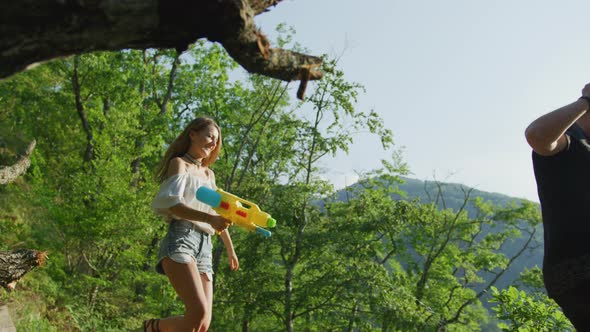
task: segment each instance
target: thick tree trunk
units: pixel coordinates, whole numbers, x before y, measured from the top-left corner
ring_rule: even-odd
[[[21,250],[9,251],[0,251],[0,286],[6,288],[13,288],[14,283],[20,279],[24,275],[36,267],[44,264],[47,256],[46,252],[41,252],[29,249],[19,249]]]
[[[322,73],[315,70],[322,62],[321,58],[290,51],[271,48],[266,38],[255,25],[253,18],[279,2],[275,0],[124,0],[117,1],[97,0],[80,1],[74,0],[22,0],[22,1],[0,1],[0,78],[7,77],[36,63],[58,57],[100,50],[140,49],[153,48],[175,48],[182,51],[199,38],[205,38],[223,45],[231,56],[248,71],[287,81],[301,80],[304,86],[307,81],[321,78]]]

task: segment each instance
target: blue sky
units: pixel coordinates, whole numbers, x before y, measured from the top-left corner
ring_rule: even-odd
[[[257,24],[274,40],[274,27],[283,21],[297,30],[294,38],[314,54],[342,55],[340,65],[349,80],[363,84],[367,91],[360,97],[357,107],[366,111],[373,109],[381,115],[386,126],[394,132],[396,145],[403,149],[403,160],[408,163],[413,178],[461,183],[479,189],[538,201],[528,145],[523,136],[525,127],[537,117],[577,99],[584,84],[590,81],[590,2],[578,1],[486,0],[428,0],[371,0],[367,1],[335,0],[284,0],[269,12],[256,17]],[[363,172],[379,167],[381,159],[389,159],[389,153],[383,151],[377,139],[369,134],[359,134],[349,153],[323,160],[328,176],[338,187],[354,180],[355,171]]]

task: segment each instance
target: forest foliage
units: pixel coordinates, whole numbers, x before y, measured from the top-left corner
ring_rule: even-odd
[[[409,170],[394,144],[393,135],[374,110],[357,110],[356,103],[364,87],[347,79],[335,58],[324,58],[325,78],[310,85],[306,102],[291,100],[291,84],[242,72],[219,45],[199,42],[182,55],[166,50],[123,51],[87,54],[51,62],[0,82],[1,165],[9,165],[25,142],[36,138],[37,144],[28,173],[14,183],[0,187],[0,250],[31,248],[49,251],[47,265],[25,276],[14,292],[0,291],[0,301],[8,303],[19,330],[68,331],[125,331],[139,328],[143,319],[181,314],[184,308],[166,279],[154,272],[155,254],[167,226],[149,208],[158,186],[153,173],[166,147],[192,118],[203,115],[212,117],[221,125],[224,142],[220,158],[213,167],[219,187],[257,203],[279,222],[270,239],[231,228],[241,270],[230,272],[221,241],[214,242],[215,296],[211,331],[534,331],[542,316],[542,329],[571,329],[557,306],[543,294],[539,269],[527,271],[508,289],[495,288],[515,259],[538,244],[539,206],[526,201],[505,205],[494,205],[466,190],[458,208],[444,207],[444,185],[434,189],[426,199],[405,199],[399,185]],[[339,193],[325,179],[322,158],[346,151],[360,132],[371,132],[392,156],[382,162],[383,167],[361,175],[360,183]],[[293,43],[292,35],[283,31],[277,44]],[[519,247],[507,254],[501,249],[520,239]],[[467,203],[475,207],[475,214],[466,211]],[[491,299],[493,311],[485,309]]]

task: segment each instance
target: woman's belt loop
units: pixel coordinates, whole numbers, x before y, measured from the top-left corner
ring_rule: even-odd
[[[200,232],[200,238],[201,236],[198,252],[197,250],[197,254],[200,254],[202,250],[204,241],[205,239],[204,232]]]

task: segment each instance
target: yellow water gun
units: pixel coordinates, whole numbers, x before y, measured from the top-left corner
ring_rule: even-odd
[[[201,186],[196,193],[196,198],[200,201],[210,206],[221,216],[229,220],[233,223],[250,231],[253,231],[266,237],[270,237],[272,233],[263,227],[271,228],[276,226],[276,220],[267,213],[262,211],[257,205],[220,189],[215,190],[207,187]]]

